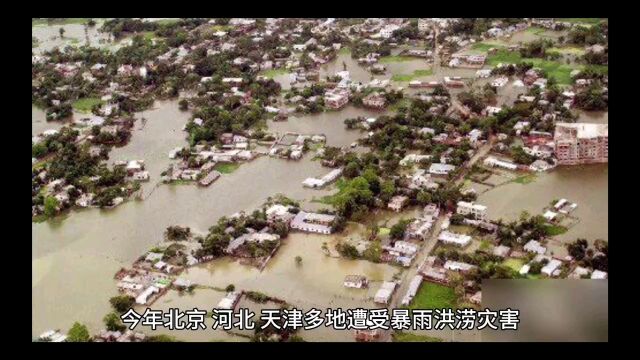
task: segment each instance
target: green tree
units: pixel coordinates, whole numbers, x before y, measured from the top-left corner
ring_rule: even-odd
[[[61,39],[65,38],[64,37],[65,29],[62,27],[60,27],[59,30],[59,34]]]
[[[53,217],[56,213],[58,209],[59,203],[57,199],[55,197],[51,196],[47,196],[44,201],[44,214],[48,217]]]
[[[116,313],[112,312],[108,314],[103,318],[103,321],[107,330],[112,331],[123,331],[127,328],[126,327],[122,322],[120,318]]]
[[[235,291],[235,285],[231,284],[229,284],[225,289],[225,291],[230,292]]]
[[[302,257],[300,256],[296,256],[295,259],[295,261],[297,265],[301,265],[302,263]]]
[[[396,224],[391,227],[390,232],[390,236],[392,239],[396,239],[398,240],[403,238],[404,236],[405,231],[409,223],[409,220],[403,220],[405,219],[401,220]]]
[[[111,298],[109,301],[111,305],[114,309],[120,313],[123,313],[130,309],[133,305],[135,301],[135,300],[132,296],[124,295],[119,295]]]
[[[67,335],[67,342],[90,342],[91,338],[88,330],[86,326],[77,322],[75,322],[69,331]]]

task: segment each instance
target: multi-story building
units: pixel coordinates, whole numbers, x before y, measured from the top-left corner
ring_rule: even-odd
[[[608,162],[608,124],[567,123],[557,123],[554,136],[556,156],[560,165],[569,165],[593,163],[601,163]]]
[[[475,204],[472,202],[459,201],[457,204],[457,213],[463,215],[463,216],[472,215],[475,219],[480,220],[486,220],[486,213],[487,207],[479,204]]]

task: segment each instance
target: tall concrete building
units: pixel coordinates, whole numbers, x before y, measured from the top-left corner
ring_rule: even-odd
[[[560,165],[570,165],[608,162],[608,124],[567,123],[557,123],[554,136],[556,156]]]

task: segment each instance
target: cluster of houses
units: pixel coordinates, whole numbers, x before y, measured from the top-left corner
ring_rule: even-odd
[[[300,210],[295,214],[291,212],[291,206],[287,206],[280,204],[275,204],[265,210],[267,217],[270,221],[278,220],[288,224],[292,230],[293,229],[305,232],[329,235],[333,232],[332,227],[336,219],[335,215],[308,212]]]
[[[274,143],[269,151],[269,156],[293,160],[300,160],[303,156],[306,150],[304,145],[309,141],[313,143],[322,143],[326,142],[326,136],[321,134],[311,135],[304,135],[293,133],[287,133]]]

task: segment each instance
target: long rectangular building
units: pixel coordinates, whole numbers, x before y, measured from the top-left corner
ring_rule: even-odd
[[[557,123],[554,136],[556,156],[560,165],[570,165],[594,163],[604,163],[608,162],[608,124],[568,123]]]

